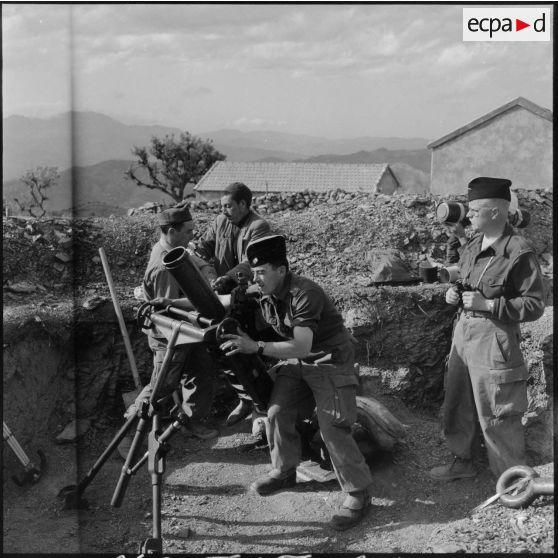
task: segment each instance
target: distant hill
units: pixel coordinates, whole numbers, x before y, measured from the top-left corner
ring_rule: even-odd
[[[85,167],[110,160],[130,160],[133,146],[148,146],[151,136],[177,135],[185,129],[153,125],[127,125],[105,115],[93,112],[68,112],[57,116],[43,119],[13,116],[3,119],[3,181],[18,178],[27,170],[39,166],[56,166],[63,170],[72,166]],[[236,130],[220,130],[204,133],[187,130],[202,138],[212,140],[216,148],[227,156],[228,161],[253,161],[265,159],[291,161],[328,153],[344,155],[363,150],[370,151],[382,148],[393,150],[424,149],[429,140],[422,138],[383,138],[365,137],[346,139],[332,139],[287,133],[264,131],[243,132]]]
[[[382,148],[372,151],[367,151],[361,150],[357,152],[344,155],[335,154],[321,155],[304,159],[304,162],[325,163],[349,163],[368,164],[387,163],[391,164],[398,163],[404,163],[429,174],[431,163],[431,154],[428,149],[410,150],[393,150]]]
[[[169,196],[158,191],[136,186],[133,182],[125,178],[124,173],[128,168],[130,163],[126,161],[107,161],[87,167],[75,167],[73,176],[69,169],[63,171],[57,184],[47,191],[48,199],[45,203],[45,208],[51,214],[73,213],[76,217],[97,216],[122,215],[126,213],[129,208],[138,207],[147,202],[161,202],[167,205],[173,201]],[[3,197],[9,201],[25,192],[25,188],[19,180],[12,180],[4,183],[3,188]]]
[[[430,180],[431,154],[428,149],[408,150],[390,150],[381,148],[373,151],[360,151],[346,155],[322,155],[305,159],[304,162],[359,164],[388,163],[402,187],[406,192],[425,192],[429,190]]]
[[[75,210],[76,215],[98,215],[122,214],[132,207],[137,207],[148,201],[171,202],[171,198],[157,191],[138,187],[123,177],[132,159],[133,146],[147,146],[152,136],[178,135],[184,130],[162,126],[126,125],[102,114],[91,112],[69,112],[55,117],[43,119],[14,116],[3,119],[3,197],[9,201],[21,195],[25,188],[18,179],[27,170],[40,166],[57,166],[61,172],[59,183],[47,194],[49,199],[44,206],[52,213]],[[430,173],[430,153],[425,147],[428,141],[423,138],[382,138],[366,137],[333,140],[311,136],[267,131],[243,132],[236,130],[220,130],[196,136],[212,140],[216,148],[225,155],[229,161],[298,161],[340,163],[389,163],[406,191],[423,191],[428,188]]]
[[[44,204],[49,213],[58,214],[71,212],[74,207],[76,216],[94,216],[124,215],[131,207],[137,207],[152,201],[167,204],[173,202],[170,197],[158,191],[139,187],[123,176],[131,161],[111,160],[87,167],[75,167],[73,176],[69,169],[62,172],[58,184],[47,192],[48,201]],[[429,187],[429,173],[404,162],[404,152],[398,153],[393,158],[390,151],[382,150],[384,159],[379,161],[377,152],[367,153],[362,152],[341,157],[326,156],[307,160],[317,162],[354,163],[388,162],[405,192],[426,192]],[[25,186],[18,180],[10,180],[3,184],[3,197],[9,201],[25,192]],[[413,160],[413,151],[409,159]],[[72,183],[75,187],[72,191]]]
[[[3,119],[3,179],[7,180],[20,177],[26,170],[40,166],[57,166],[61,171],[72,166],[88,166],[108,160],[131,160],[133,145],[147,145],[153,135],[160,136],[173,133],[177,135],[182,130],[158,126],[136,126],[124,125],[113,119],[101,114],[92,112],[68,112],[55,117],[44,119],[13,116]]]

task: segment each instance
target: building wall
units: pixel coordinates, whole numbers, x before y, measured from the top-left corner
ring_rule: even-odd
[[[514,188],[531,189],[539,189],[552,188],[552,122],[518,106],[463,134],[437,147],[432,149],[431,192],[435,194],[465,194],[468,182],[478,176],[493,176],[511,179]]]
[[[390,172],[385,172],[382,177],[377,187],[376,191],[383,194],[390,195],[396,191],[398,187],[398,183]]]

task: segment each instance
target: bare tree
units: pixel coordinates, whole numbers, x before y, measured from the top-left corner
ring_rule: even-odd
[[[184,191],[189,184],[196,184],[216,161],[224,160],[225,156],[216,150],[210,140],[203,140],[184,131],[176,141],[173,135],[167,135],[162,139],[153,136],[149,147],[134,147],[132,152],[137,158],[137,163],[133,164],[125,174],[127,178],[133,180],[139,186],[161,191],[180,203],[184,197]]]
[[[23,211],[36,218],[41,218],[47,213],[43,203],[49,199],[46,195],[46,190],[56,184],[60,176],[60,174],[57,167],[37,167],[32,170],[27,170],[19,180],[28,187],[27,194],[20,200],[14,197],[14,200],[21,211]]]

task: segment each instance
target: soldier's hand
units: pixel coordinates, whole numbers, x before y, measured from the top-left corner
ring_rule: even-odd
[[[476,311],[488,311],[489,309],[488,300],[484,297],[482,293],[478,291],[465,291],[462,293],[463,307],[464,309]]]
[[[211,284],[212,289],[219,294],[229,294],[236,285],[236,283],[233,278],[227,275],[217,277]]]
[[[149,301],[151,305],[157,307],[161,308],[165,308],[173,304],[173,300],[168,298],[162,297],[157,297]]]
[[[238,328],[237,330],[237,334],[225,334],[221,337],[228,340],[220,345],[220,349],[224,352],[226,356],[229,356],[240,353],[245,354],[252,354],[257,353],[258,347],[257,342],[251,339],[248,335]]]
[[[453,285],[452,287],[451,287],[447,290],[446,295],[446,302],[449,304],[454,305],[458,305],[460,301],[460,296],[457,290]]]

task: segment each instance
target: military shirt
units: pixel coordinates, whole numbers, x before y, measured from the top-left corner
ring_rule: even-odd
[[[525,238],[517,234],[510,225],[506,224],[503,234],[490,246],[482,250],[483,234],[477,234],[470,239],[463,249],[459,263],[462,280],[482,293],[487,299],[494,300],[494,306],[491,313],[492,317],[507,322],[524,322],[537,320],[544,313],[544,286],[541,271],[533,247]]]
[[[311,353],[330,352],[352,339],[344,324],[343,318],[330,299],[325,293],[321,287],[311,280],[288,272],[285,281],[279,292],[275,294],[261,296],[260,303],[263,317],[279,335],[287,339],[294,339],[294,327],[309,327],[312,331],[313,337]]]
[[[197,241],[196,253],[206,261],[212,262],[219,276],[227,275],[236,280],[238,271],[244,273],[246,277],[250,277],[251,273],[246,254],[246,248],[250,242],[266,236],[270,234],[270,226],[264,219],[252,210],[248,214],[238,226],[234,224],[223,214],[219,215],[210,226],[201,239]]]

